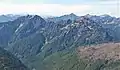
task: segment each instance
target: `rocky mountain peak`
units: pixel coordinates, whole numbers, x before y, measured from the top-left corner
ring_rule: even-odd
[[[45,20],[43,18],[38,15],[34,15],[32,19],[35,20]]]
[[[76,14],[72,13],[70,14],[68,15],[70,16],[78,16]]]

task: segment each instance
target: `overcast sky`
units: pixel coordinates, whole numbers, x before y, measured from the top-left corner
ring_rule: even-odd
[[[90,14],[95,15],[99,15],[108,14],[112,16],[116,16],[120,16],[120,15],[118,15],[118,11],[117,2],[119,1],[115,0],[0,0],[0,14],[32,14],[45,15],[58,16],[71,13],[75,13],[75,14],[80,16],[81,15]]]

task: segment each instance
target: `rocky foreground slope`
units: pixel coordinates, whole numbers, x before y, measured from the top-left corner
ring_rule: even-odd
[[[120,58],[120,43],[106,43],[108,44],[103,44],[95,45],[87,47],[80,47],[78,48],[79,56],[82,58],[89,58],[91,60],[103,59],[108,60],[119,60]]]
[[[81,66],[85,68],[81,70],[119,70],[120,68],[120,43],[106,43],[107,44],[92,45],[94,46],[84,47],[80,47],[77,49],[79,61],[81,62],[82,59],[82,61],[84,66]]]

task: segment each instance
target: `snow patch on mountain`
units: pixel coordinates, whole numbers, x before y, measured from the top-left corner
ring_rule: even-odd
[[[25,23],[21,23],[18,28],[17,28],[15,32],[17,32],[24,24]]]

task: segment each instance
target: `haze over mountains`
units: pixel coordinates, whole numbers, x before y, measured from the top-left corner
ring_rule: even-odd
[[[85,59],[81,57],[81,56],[85,56],[85,57],[87,60],[91,59],[92,58],[86,58],[95,54],[87,54],[83,52],[88,51],[84,48],[86,50],[81,52],[84,54],[80,54],[80,55],[80,59],[79,57],[78,52],[78,47],[83,46],[97,45],[98,44],[109,43],[113,42],[114,43],[119,43],[120,41],[120,18],[113,17],[108,15],[100,15],[102,16],[90,15],[89,14],[82,16],[78,16],[73,13],[65,15],[59,17],[55,17],[43,18],[41,16],[37,15],[16,16],[9,17],[1,16],[0,17],[0,46],[10,52],[15,56],[21,60],[26,66],[32,70],[119,70],[120,67],[119,62],[119,54],[116,61],[116,59],[108,60],[104,59],[102,60],[103,62],[101,64],[101,60],[97,59],[92,65],[90,61],[83,60]],[[98,51],[98,54],[92,57],[96,58],[102,54]],[[103,52],[103,53],[107,55],[105,56],[110,55],[105,52]],[[111,63],[112,61],[113,65],[108,64],[106,64],[110,62]],[[105,51],[106,51],[107,46],[105,46]],[[95,50],[92,48],[93,49],[90,53]],[[117,54],[113,54],[113,56],[115,55]],[[108,57],[106,58],[110,58],[112,57]],[[115,45],[111,46],[114,47]],[[99,48],[97,48],[98,50],[99,51]],[[101,53],[102,52],[101,50],[100,48]],[[114,49],[111,50],[114,51]],[[98,47],[100,46],[95,46]],[[120,47],[115,47],[118,48]],[[105,58],[107,57],[102,57]],[[85,65],[88,64],[90,65]]]
[[[20,18],[20,15],[16,15],[9,14],[5,15],[0,15],[0,22],[3,22],[12,21],[18,18],[19,16]]]

